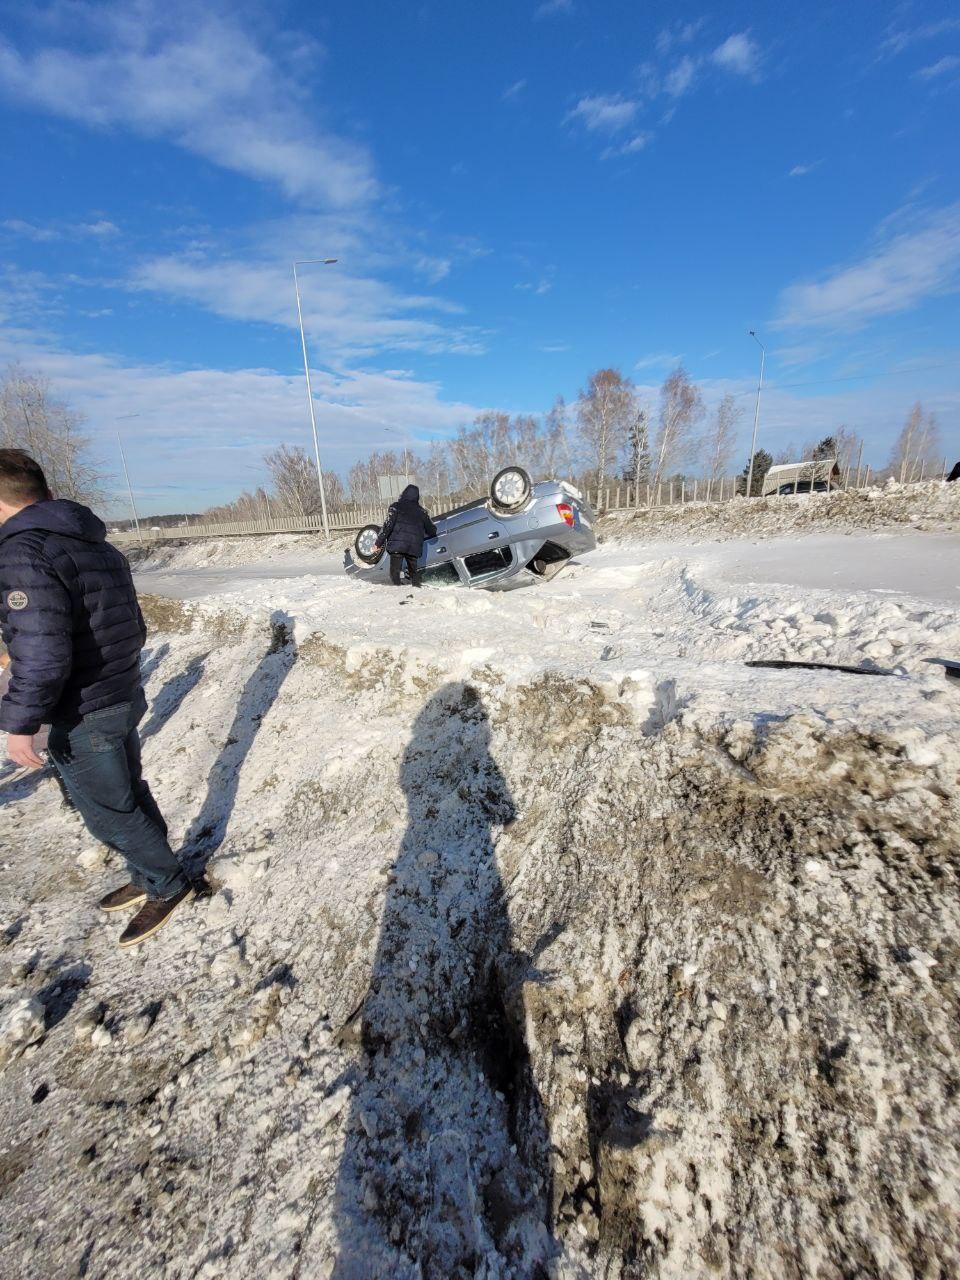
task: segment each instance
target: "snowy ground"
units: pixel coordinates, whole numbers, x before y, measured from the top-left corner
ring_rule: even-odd
[[[376,588],[340,577],[332,551],[306,544],[168,548],[138,576],[151,629],[144,759],[176,842],[207,865],[217,890],[132,957],[114,946],[119,926],[92,905],[119,874],[57,808],[51,780],[0,776],[0,892],[8,916],[0,950],[6,1036],[0,1040],[0,1273],[13,1276],[568,1277],[940,1277],[960,1269],[960,1032],[960,688],[933,659],[960,657],[958,537],[884,519],[887,532],[713,540],[703,528],[654,542],[627,523],[597,553],[536,588],[504,594]],[[840,662],[898,673],[886,676],[748,667],[756,657]]]
[[[500,594],[449,588],[412,593],[346,579],[336,552],[305,559],[300,551],[252,565],[145,569],[136,574],[140,591],[198,602],[202,612],[236,610],[246,616],[281,607],[290,615],[300,640],[317,630],[345,649],[351,662],[383,647],[460,677],[493,659],[511,681],[526,679],[549,663],[566,672],[607,678],[608,672],[648,661],[696,658],[692,679],[702,686],[699,662],[765,658],[828,661],[919,670],[928,660],[960,653],[960,535],[913,534],[821,535],[801,538],[691,544],[608,545],[568,567],[551,583]]]

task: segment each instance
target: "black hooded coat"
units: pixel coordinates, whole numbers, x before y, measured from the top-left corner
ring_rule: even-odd
[[[437,537],[437,529],[419,502],[420,494],[417,485],[408,485],[403,491],[398,501],[392,504],[378,538],[379,545],[386,545],[387,553],[408,555],[419,558],[422,552],[424,539]]]

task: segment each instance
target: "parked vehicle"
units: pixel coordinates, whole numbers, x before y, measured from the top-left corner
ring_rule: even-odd
[[[829,491],[829,485],[824,481],[814,481],[811,487],[811,481],[805,480],[780,485],[776,491],[778,495],[784,495],[801,494],[813,492],[818,493],[825,493]]]
[[[829,458],[803,461],[798,463],[776,464],[770,467],[765,474],[761,488],[761,496],[784,495],[827,492],[843,487],[841,470],[835,459]]]
[[[521,467],[506,467],[492,479],[489,497],[432,517],[439,536],[427,540],[419,562],[424,584],[506,589],[553,577],[571,557],[596,548],[593,511],[578,489],[565,482],[552,480],[535,484]],[[369,524],[358,532],[352,549],[343,554],[346,574],[374,582],[389,582],[389,557],[375,549],[379,526]]]

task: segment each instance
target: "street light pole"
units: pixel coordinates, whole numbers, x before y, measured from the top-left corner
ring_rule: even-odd
[[[757,394],[756,406],[746,491],[746,498],[752,496],[752,484],[758,427],[760,400],[763,382],[765,359],[765,350],[764,346],[757,337],[755,331],[751,330],[748,335],[753,337],[762,350],[761,363]]]
[[[318,481],[320,493],[323,529],[325,536],[329,538],[329,527],[322,470],[320,460],[315,411],[311,385],[308,359],[297,271],[297,266],[312,263],[334,264],[338,260],[333,258],[320,260],[294,260],[293,268],[298,316],[303,355],[306,382]]]
[[[117,439],[124,473],[128,490],[130,504],[132,510],[138,538],[142,547],[142,536],[131,484],[119,431],[117,431]]]

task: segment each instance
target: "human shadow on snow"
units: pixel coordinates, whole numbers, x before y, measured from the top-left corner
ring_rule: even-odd
[[[390,875],[369,989],[350,1023],[364,1053],[356,1071],[335,1200],[339,1249],[334,1280],[367,1280],[375,1276],[447,1280],[493,1274],[483,1261],[495,1251],[524,1277],[546,1277],[545,1262],[555,1250],[546,1224],[551,1196],[548,1136],[524,1038],[522,982],[531,960],[515,949],[495,852],[499,832],[516,814],[507,785],[489,751],[490,727],[480,696],[472,686],[457,683],[444,686],[421,710],[401,762],[400,780],[408,806],[408,825]]]
[[[293,619],[287,614],[278,610],[271,617],[271,644],[244,686],[225,742],[208,774],[205,798],[184,839],[182,858],[191,875],[198,877],[223,841],[236,799],[242,768],[264,718],[268,713],[297,658],[297,650],[293,635]]]
[[[184,670],[168,680],[151,701],[151,713],[140,729],[141,742],[156,733],[176,714],[189,694],[203,678],[207,654],[193,658]]]

